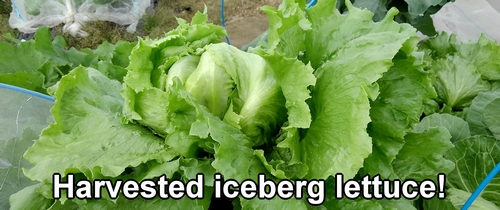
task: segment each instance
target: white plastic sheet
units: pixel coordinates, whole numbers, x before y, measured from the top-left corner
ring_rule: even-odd
[[[500,42],[500,0],[456,0],[455,2],[444,5],[439,12],[430,17],[432,17],[437,33],[438,32],[456,33],[457,39],[462,42],[473,41],[477,41],[482,34],[491,39]]]
[[[63,31],[68,32],[74,36],[87,36],[88,34],[82,30],[82,26],[87,22],[92,21],[108,21],[123,25],[129,25],[127,31],[132,33],[136,30],[137,24],[151,3],[149,0],[12,0],[13,11],[10,16],[9,23],[12,28],[16,28],[20,31],[26,33],[33,33],[41,26],[47,26],[52,27],[64,23]]]

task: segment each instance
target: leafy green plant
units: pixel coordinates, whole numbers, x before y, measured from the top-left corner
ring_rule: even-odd
[[[86,50],[82,60],[95,65],[75,65],[46,91],[56,99],[52,112],[55,122],[45,129],[23,156],[34,166],[23,171],[26,177],[39,183],[22,190],[10,197],[12,207],[28,208],[51,205],[51,209],[81,208],[86,209],[176,209],[211,208],[217,201],[211,198],[214,192],[214,175],[219,172],[226,179],[256,181],[261,173],[272,181],[305,179],[326,180],[324,203],[314,206],[304,197],[300,199],[245,199],[241,196],[227,202],[235,208],[250,209],[344,209],[409,209],[460,208],[478,183],[499,159],[498,84],[500,68],[494,58],[500,49],[499,45],[484,38],[476,43],[460,43],[443,33],[419,46],[415,28],[409,24],[393,21],[399,11],[391,8],[379,22],[372,22],[373,13],[358,8],[346,1],[347,13],[338,12],[335,0],[325,0],[306,11],[304,1],[285,0],[279,8],[263,7],[270,20],[268,41],[245,52],[221,42],[226,33],[223,27],[207,23],[207,14],[197,13],[190,23],[178,18],[179,26],[159,39],[144,38],[122,51],[108,44],[93,51]],[[114,199],[104,193],[102,199],[67,199],[64,191],[59,200],[52,198],[52,177],[55,172],[67,177],[71,173],[79,180],[157,180],[163,175],[169,179],[188,181],[200,173],[205,175],[204,198],[200,199],[128,199],[121,195]],[[337,199],[334,192],[336,183],[333,176],[341,172],[346,180],[378,175],[381,179],[416,180],[436,180],[439,173],[447,174],[447,199]],[[499,205],[495,197],[499,191],[496,178],[475,206],[493,209]],[[42,55],[59,62],[63,54],[45,40]],[[474,171],[464,170],[471,167],[481,168]]]
[[[437,34],[433,24],[432,19],[430,16],[436,13],[447,3],[455,1],[453,0],[430,0],[426,1],[414,0],[350,0],[354,6],[367,9],[374,13],[373,20],[375,21],[379,21],[383,19],[391,8],[396,8],[401,12],[395,16],[395,21],[402,23],[409,23],[425,35],[432,36]],[[342,1],[338,1],[337,6],[340,11],[346,12],[346,4]]]

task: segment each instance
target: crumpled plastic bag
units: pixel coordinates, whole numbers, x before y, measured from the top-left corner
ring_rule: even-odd
[[[431,16],[437,32],[447,32],[448,34],[452,33],[456,34],[457,39],[462,42],[477,41],[480,37],[483,34],[490,39],[500,41],[500,0],[456,0],[455,2],[446,4],[435,14]]]
[[[13,10],[9,19],[9,24],[12,28],[16,28],[20,31],[26,33],[34,33],[39,27],[44,26],[52,27],[64,23],[63,30],[74,36],[85,36],[89,35],[81,29],[85,23],[91,21],[107,21],[122,25],[129,25],[126,30],[131,33],[135,32],[138,22],[151,4],[151,0],[12,0]]]

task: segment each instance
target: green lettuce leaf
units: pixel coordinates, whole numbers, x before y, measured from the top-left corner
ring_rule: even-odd
[[[495,40],[488,39],[483,33],[477,42],[472,42],[458,45],[458,54],[464,58],[472,62],[477,69],[477,71],[482,75],[484,79],[489,80],[500,80],[500,61],[497,59],[500,55],[500,44]]]
[[[204,180],[205,186],[213,187],[214,180],[214,176],[216,172],[216,170],[211,166],[212,161],[213,160],[204,158],[202,159],[180,159],[180,164],[179,168],[182,172],[183,178],[187,181],[192,179],[196,179],[197,174],[202,173],[204,176]]]
[[[373,140],[373,153],[368,156],[365,160],[363,169],[365,173],[372,174],[379,174],[384,178],[388,178],[395,175],[392,167],[392,163],[401,149],[405,144],[404,137],[410,131],[413,124],[418,123],[419,119],[422,114],[423,105],[426,98],[433,98],[436,94],[426,73],[422,71],[421,66],[414,65],[415,57],[409,57],[405,59],[394,59],[395,64],[382,78],[377,81],[380,87],[380,94],[376,100],[370,103],[370,116],[372,121],[368,126],[367,130]]]
[[[244,134],[251,137],[256,147],[269,143],[271,138],[278,133],[279,129],[287,119],[287,111],[293,126],[308,128],[311,120],[309,109],[305,101],[309,96],[308,86],[314,84],[315,80],[310,67],[306,66],[295,59],[285,59],[282,55],[261,51],[257,53],[246,53],[226,44],[208,41],[201,36],[198,45],[192,45],[187,36],[193,33],[186,34],[184,38],[184,30],[199,30],[198,27],[206,25],[201,19],[200,23],[188,25],[183,23],[175,30],[167,34],[166,38],[158,40],[140,40],[136,48],[132,51],[131,64],[128,68],[129,72],[125,78],[125,87],[122,92],[126,102],[124,110],[127,120],[137,122],[152,129],[161,136],[167,136],[169,146],[175,147],[180,142],[168,137],[181,134],[185,128],[189,123],[188,119],[185,124],[172,120],[172,117],[187,116],[186,112],[172,111],[168,106],[178,106],[174,100],[169,96],[167,88],[172,82],[175,77],[179,78],[187,91],[191,93],[201,105],[206,106],[213,114],[232,126],[242,130]],[[285,71],[288,67],[301,74],[295,75],[289,71]],[[213,28],[211,34],[218,32],[219,28]]]
[[[100,45],[97,49],[93,50],[87,48],[79,50],[72,48],[68,48],[66,42],[60,35],[53,38],[48,27],[40,27],[36,32],[33,40],[17,43],[15,46],[5,42],[0,43],[0,49],[3,53],[0,57],[0,82],[36,91],[42,93],[47,93],[46,89],[56,84],[61,78],[74,68],[79,66],[92,67],[101,71],[108,77],[121,81],[124,75],[123,68],[128,65],[128,56],[135,43],[133,42],[120,41],[115,44],[111,44],[107,42]],[[103,62],[106,63],[103,67]]]
[[[22,136],[7,140],[0,139],[0,177],[2,177],[0,180],[0,208],[5,209],[9,209],[9,197],[23,188],[37,183],[25,177],[22,171],[22,168],[28,168],[32,166],[22,156],[25,151],[33,144],[33,140],[37,139],[39,134],[31,129],[27,128],[22,132]]]
[[[443,6],[448,2],[451,2],[455,0],[423,0],[425,1],[417,0],[350,0],[353,5],[362,9],[367,9],[375,14],[372,20],[377,22],[382,20],[392,7],[402,12],[395,17],[395,20],[401,23],[409,23],[420,31],[429,36],[434,36],[436,32],[430,15],[435,14]],[[347,6],[341,1],[336,5],[340,10],[345,12]]]
[[[392,60],[403,46],[413,49],[416,44],[415,30],[408,25],[400,25],[391,20],[398,11],[392,9],[382,22],[374,23],[370,20],[373,14],[368,11],[358,9],[348,4],[349,11],[348,15],[341,15],[335,9],[335,1],[319,1],[317,5],[307,11],[313,30],[307,32],[306,41],[306,60],[311,62],[312,67],[316,68],[315,75],[318,79],[316,84],[311,93],[312,97],[310,101],[312,120],[311,127],[304,134],[300,142],[302,162],[309,166],[310,172],[305,178],[324,179],[333,174],[342,173],[348,178],[352,178],[363,165],[363,161],[372,151],[372,142],[366,131],[367,125],[370,121],[369,111],[370,106],[368,97],[372,94],[368,87],[379,79],[393,65]],[[404,44],[408,41],[408,45]]]
[[[441,112],[450,113],[461,110],[471,105],[471,101],[480,93],[494,89],[497,86],[492,86],[500,77],[500,64],[497,59],[500,54],[500,46],[496,41],[490,40],[483,35],[477,42],[468,42],[464,43],[458,42],[455,35],[451,34],[442,33],[435,37],[427,40],[421,46],[428,54],[428,61],[430,61],[429,70],[432,74],[433,83],[438,93],[437,101],[442,104],[442,108]],[[476,130],[475,126],[471,124],[471,130],[473,134]]]
[[[79,67],[75,69],[69,74],[62,78],[55,93],[57,99],[52,110],[55,122],[42,132],[41,136],[23,156],[35,166],[25,171],[26,176],[36,181],[51,181],[53,172],[62,174],[84,172],[90,179],[94,173],[106,176],[115,177],[121,174],[128,167],[133,167],[152,159],[156,159],[160,161],[166,161],[172,158],[171,152],[162,144],[163,140],[157,137],[141,126],[121,123],[121,113],[123,101],[119,93],[121,88],[121,83],[109,79],[95,69]]]
[[[461,209],[457,207],[457,208],[449,201],[451,196],[453,195],[453,192],[451,191],[455,191],[458,189],[451,188],[446,191],[447,195],[447,199],[440,199],[436,197],[428,200],[423,200],[422,205],[424,210],[454,210]],[[463,205],[465,202],[462,203],[462,204]]]
[[[427,210],[454,210],[461,209],[467,200],[471,195],[472,193],[461,190],[455,188],[451,188],[446,190],[446,199],[441,199],[435,198],[428,200],[424,200],[423,204],[423,208]],[[477,197],[468,209],[481,210],[499,210],[500,208],[491,202],[484,199],[480,197]]]
[[[204,106],[198,104],[195,98],[181,86],[179,80],[175,79],[173,85],[168,87],[170,94],[174,97],[182,98],[192,107],[197,111],[197,119],[192,125],[190,133],[198,136],[202,138],[210,137],[214,141],[215,159],[211,164],[215,170],[223,175],[223,177],[234,179],[240,183],[244,180],[249,179],[257,180],[259,174],[264,174],[271,180],[278,181],[274,177],[267,172],[267,170],[257,156],[255,156],[252,147],[253,143],[249,137],[244,134],[240,130],[225,123],[219,118],[215,116]],[[271,208],[276,208],[281,207],[299,209],[305,209],[305,203],[300,200],[283,200],[276,197],[271,200],[262,200],[256,199],[250,200],[242,199],[241,202],[243,209],[260,209],[264,206]]]
[[[200,56],[194,55],[190,55],[188,56],[182,57],[182,58],[171,66],[168,72],[167,78],[166,79],[167,81],[167,85],[172,85],[174,77],[178,77],[182,83],[184,85],[189,76],[194,72],[200,61]]]
[[[449,56],[445,59],[439,59],[432,64],[431,68],[433,83],[436,88],[438,95],[439,102],[443,103],[450,107],[459,109],[465,107],[470,106],[472,100],[481,92],[487,91],[491,89],[490,83],[482,78],[480,74],[470,60],[456,55],[454,56]]]
[[[423,1],[411,0],[405,0],[406,3],[407,1],[408,7],[408,12],[413,15],[419,15],[425,13],[430,7],[437,6],[437,5],[441,6],[448,2],[449,1],[437,0],[427,0]]]
[[[79,51],[74,48],[71,48],[68,50],[65,49],[66,45],[65,41],[60,36],[52,41],[51,42],[50,28],[46,27],[42,27],[36,31],[35,36],[35,49],[54,62],[58,66],[62,66],[69,65],[75,67],[81,64],[86,59],[87,54]]]
[[[210,199],[213,192],[213,188],[209,187],[204,187],[204,199],[191,199],[186,196],[182,198],[178,199],[162,199],[158,197],[151,199],[144,199],[140,198],[134,199],[127,199],[122,196],[117,199],[116,203],[111,201],[105,200],[96,200],[90,201],[82,208],[90,210],[97,209],[122,209],[126,210],[145,209],[171,209],[175,210],[194,209],[208,209],[210,205]]]
[[[310,61],[313,68],[316,69],[336,55],[340,53],[345,53],[346,45],[350,43],[366,44],[379,44],[383,42],[397,37],[406,40],[412,36],[415,36],[415,29],[406,24],[399,24],[393,21],[394,16],[399,12],[395,9],[390,10],[383,20],[377,23],[370,21],[374,14],[366,10],[362,10],[354,7],[350,2],[346,1],[346,5],[349,11],[348,14],[343,15],[338,12],[335,7],[335,1],[321,1],[307,11],[308,18],[312,25],[312,30],[306,31],[306,48],[305,61]],[[364,47],[358,46],[358,53],[350,52],[349,56],[357,55],[363,53],[368,46],[360,45]],[[387,38],[374,39],[374,37],[387,35]]]
[[[219,43],[221,36],[225,35],[225,31],[222,27],[206,23],[208,15],[197,12],[190,25],[184,19],[178,19],[179,26],[175,29],[166,33],[164,38],[153,40],[148,38],[144,39],[140,39],[138,43],[131,52],[130,59],[130,64],[127,68],[128,72],[124,79],[125,86],[122,91],[122,95],[125,100],[124,109],[125,120],[137,122],[152,129],[161,136],[165,136],[174,131],[176,127],[183,127],[187,124],[179,125],[172,125],[172,121],[167,117],[168,113],[166,105],[170,103],[168,95],[165,91],[173,78],[168,78],[167,73],[172,66],[172,68],[174,78],[186,73],[182,72],[184,65],[173,66],[172,65],[191,53],[194,55],[200,55],[204,50],[197,51],[198,48],[202,48],[211,43]],[[191,69],[195,64],[188,62]],[[175,117],[178,120],[183,117]],[[182,113],[181,109],[178,113]]]
[[[37,209],[50,209],[54,201],[50,199],[48,199],[41,195],[37,190],[39,188],[40,184],[36,184],[25,188],[16,193],[11,196],[10,197],[10,209],[22,210]],[[7,209],[9,208],[4,208]]]
[[[354,0],[356,1],[352,1],[353,6],[357,7],[361,9],[365,9],[365,8],[374,13],[373,20],[375,21],[379,21],[383,19],[386,15],[389,9],[391,9],[386,6],[392,1],[388,0],[375,0],[377,1],[371,0]]]
[[[44,75],[38,71],[45,63],[49,62],[47,58],[43,56],[40,52],[34,50],[35,46],[35,40],[31,40],[26,42],[22,42],[15,46],[4,42],[0,42],[0,50],[2,53],[0,57],[0,82],[3,83],[17,86],[44,93],[45,92],[43,88],[45,83]]]
[[[469,126],[467,122],[460,118],[449,114],[441,114],[435,113],[422,119],[420,123],[415,126],[414,129],[417,132],[422,132],[427,130],[432,127],[445,127],[450,133],[452,137],[451,140],[452,142],[469,137],[471,136],[469,130]]]
[[[314,206],[310,209],[319,210],[326,210],[347,209],[351,209],[370,210],[375,209],[379,210],[392,209],[400,209],[417,210],[410,201],[403,198],[401,199],[366,199],[362,198],[354,199],[342,198],[344,199],[338,199],[334,197],[336,189],[335,182],[335,178],[329,177],[326,181],[325,187],[325,191],[326,197],[325,201],[322,205],[318,206]]]
[[[316,83],[316,79],[313,74],[313,70],[309,65],[305,66],[299,61],[295,59],[285,58],[280,55],[271,55],[264,52],[256,52],[264,58],[272,71],[275,79],[280,87],[286,100],[285,107],[287,108],[288,120],[283,126],[280,134],[278,134],[275,141],[277,144],[274,151],[269,155],[271,164],[269,166],[263,150],[258,150],[254,153],[259,156],[270,172],[275,176],[279,178],[303,178],[308,171],[308,167],[301,162],[298,129],[304,129],[309,127],[311,122],[311,115],[309,107],[305,101],[310,98],[310,92],[308,88]]]
[[[289,57],[296,58],[301,51],[305,50],[306,31],[311,29],[311,24],[305,15],[305,1],[285,0],[277,9],[270,6],[265,6],[260,9],[266,13],[269,20],[268,42],[260,46],[276,53],[282,53]]]
[[[484,123],[497,139],[500,139],[500,98],[497,98],[486,106],[483,113]]]
[[[447,185],[454,188],[470,193],[474,191],[500,160],[500,140],[489,136],[474,136],[455,142],[455,148],[448,152],[445,157],[455,162],[455,170],[447,175]],[[500,200],[498,200],[500,193],[500,177],[496,175],[486,187],[480,196],[482,198],[500,207]]]
[[[445,58],[449,55],[453,55],[457,53],[458,49],[457,49],[460,45],[456,37],[456,34],[447,34],[446,32],[442,32],[436,36],[426,40],[419,45],[419,48],[427,52],[430,59],[432,60],[436,60],[440,58]]]
[[[468,123],[469,123],[471,135],[478,135],[483,134],[488,135],[492,135],[491,131],[490,131],[485,123],[484,119],[485,115],[484,116],[485,109],[491,102],[495,100],[500,98],[500,90],[493,90],[495,91],[490,91],[479,93],[477,97],[473,100],[468,113],[465,118]]]
[[[281,65],[272,66],[264,59],[259,55],[241,51],[224,43],[211,45],[206,47],[197,69],[190,75],[185,84],[186,90],[192,94],[199,103],[207,107],[216,116],[223,118],[231,103],[235,112],[241,116],[238,125],[241,126],[241,130],[254,141],[255,146],[259,146],[267,142],[268,139],[276,133],[278,128],[286,121],[286,109],[285,104],[286,100],[280,86],[274,77],[272,68],[285,68]]]
[[[426,179],[437,180],[437,174],[442,173],[448,174],[453,171],[455,164],[448,158],[444,157],[445,153],[454,147],[450,140],[451,136],[447,129],[443,127],[438,127],[436,128],[429,128],[427,132],[417,133],[412,132],[407,134],[404,139],[406,143],[397,155],[395,160],[393,162],[393,166],[395,173],[402,180],[412,179],[418,181],[422,181]]]
[[[127,67],[129,64],[129,56],[131,51],[136,44],[136,43],[132,42],[128,42],[120,40],[116,44],[112,44],[106,41],[99,45],[96,49],[89,52],[85,49],[81,50],[87,53],[84,63],[89,63],[93,68],[92,64],[95,64],[98,60],[105,61],[110,61],[114,64],[121,67]]]
[[[493,91],[496,90],[500,90],[500,81],[492,81],[491,84],[492,85],[492,89]]]

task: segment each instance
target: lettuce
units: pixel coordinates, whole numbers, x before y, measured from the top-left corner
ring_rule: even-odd
[[[465,192],[472,193],[486,176],[500,160],[500,140],[489,136],[479,135],[459,140],[455,144],[455,148],[450,151],[445,155],[456,163],[456,167],[454,173],[450,173],[447,178],[448,185],[453,189],[461,190]],[[500,202],[498,198],[500,179],[497,175],[481,194],[480,198],[486,200],[483,201],[499,208]],[[463,197],[462,202],[463,204],[468,197]]]
[[[423,33],[429,36],[435,35],[436,33],[431,16],[436,13],[447,3],[455,1],[453,0],[427,0],[423,1],[419,0],[350,0],[353,5],[362,9],[367,9],[374,13],[373,21],[379,21],[383,19],[391,8],[396,8],[402,12],[395,17],[395,20],[401,23],[409,23]],[[340,11],[346,11],[346,4],[340,0],[337,5]]]
[[[125,67],[129,65],[129,60],[128,56],[135,45],[133,42],[119,41],[115,44],[111,44],[107,42],[103,43],[96,49],[86,49],[77,50],[73,47],[68,49],[65,40],[59,35],[52,39],[49,27],[40,27],[36,32],[34,36],[34,40],[30,40],[13,44],[11,43],[0,42],[0,50],[2,53],[0,56],[0,82],[35,91],[46,94],[52,94],[48,89],[57,83],[62,77],[78,66],[91,67],[96,69],[113,79],[121,81],[126,72]]]
[[[500,64],[497,58],[500,52],[500,47],[496,41],[490,40],[483,36],[477,42],[463,43],[458,42],[455,35],[449,35],[445,33],[441,33],[436,37],[425,41],[421,47],[426,53],[426,59],[429,64],[426,68],[430,75],[433,84],[439,96],[434,99],[441,107],[438,112],[445,113],[450,113],[460,112],[469,107],[478,94],[492,90],[496,81],[500,80]]]
[[[345,179],[358,179],[365,175],[379,175],[382,179],[417,180],[435,180],[438,173],[444,173],[450,177],[446,187],[456,194],[436,205],[457,206],[473,186],[460,186],[457,180],[469,164],[487,160],[479,159],[471,148],[475,141],[493,147],[498,129],[497,94],[487,95],[486,99],[478,98],[497,85],[496,64],[483,59],[470,60],[478,50],[496,49],[493,44],[484,40],[477,44],[459,44],[439,36],[418,47],[419,39],[412,25],[396,23],[397,9],[392,9],[378,22],[373,22],[374,13],[345,2],[348,13],[342,14],[336,8],[337,0],[321,1],[314,7],[306,11],[304,1],[285,0],[279,8],[263,7],[270,20],[269,41],[245,52],[220,41],[226,33],[223,27],[207,23],[207,13],[197,13],[190,23],[178,18],[179,26],[160,39],[140,38],[130,50],[128,56],[114,56],[123,52],[118,46],[103,45],[84,59],[96,65],[75,67],[50,89],[56,99],[52,112],[55,122],[46,128],[24,156],[34,166],[24,171],[27,177],[40,183],[11,196],[11,205],[21,208],[50,205],[52,209],[129,209],[146,208],[201,209],[216,208],[219,200],[212,198],[214,173],[236,181],[257,180],[259,173],[276,182],[283,180],[325,180],[327,187],[323,202],[318,205],[311,205],[305,196],[301,199],[246,199],[242,197],[226,200],[226,204],[243,209],[420,209],[436,200],[410,199],[390,200],[335,199],[333,191],[335,187],[333,175],[342,173]],[[128,199],[121,195],[116,200],[104,195],[101,200],[83,199],[51,199],[52,173],[75,174],[78,179],[136,180],[157,179],[164,173],[167,178],[187,181],[202,172],[205,176],[205,194],[203,199]],[[493,185],[491,196],[483,195],[484,205],[498,205],[491,198],[496,190]],[[474,136],[473,128],[483,129],[489,136]],[[47,50],[46,54],[57,62],[58,51]],[[470,108],[468,115],[459,115],[454,111]],[[36,199],[26,203],[21,195]],[[496,157],[497,150],[487,150],[492,157]],[[483,169],[490,169],[492,161],[488,160]],[[457,158],[465,151],[468,160]],[[486,57],[496,54],[483,52]]]
[[[415,127],[418,131],[434,127],[446,128],[451,135],[454,147],[445,153],[444,157],[455,164],[454,170],[447,174],[447,188],[448,195],[445,200],[432,199],[423,202],[425,209],[460,209],[486,176],[500,161],[498,148],[499,138],[498,134],[500,126],[498,119],[500,93],[497,85],[499,80],[500,66],[497,59],[500,47],[496,41],[490,40],[483,36],[476,42],[459,43],[455,35],[443,33],[426,41],[420,47],[426,54],[424,59],[429,65],[425,68],[429,74],[438,96],[427,102],[427,112],[419,125]],[[500,205],[498,201],[498,178],[494,178],[475,201],[471,208],[484,209],[498,209]]]

